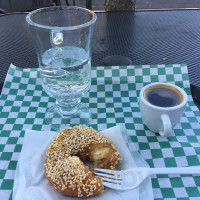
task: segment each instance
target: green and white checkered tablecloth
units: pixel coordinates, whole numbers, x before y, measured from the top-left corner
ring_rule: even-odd
[[[89,93],[86,94],[83,100],[92,110],[94,117],[90,125],[94,128],[100,131],[113,126],[118,125],[125,127],[132,141],[129,145],[130,150],[138,150],[150,167],[175,167],[200,165],[200,113],[193,102],[190,92],[190,86],[188,78],[187,66],[176,64],[174,65],[149,65],[105,67],[92,68],[92,85]],[[23,143],[24,129],[42,130],[50,130],[49,126],[45,124],[44,119],[46,108],[54,104],[55,100],[49,97],[42,89],[38,69],[23,69],[11,66],[8,72],[0,100],[0,180],[0,199],[3,200],[11,199],[15,171],[17,163]],[[185,112],[182,117],[180,122],[175,126],[174,131],[171,136],[167,138],[163,138],[158,135],[151,132],[142,122],[139,106],[139,93],[142,87],[150,82],[171,82],[183,88],[189,96],[189,100]],[[191,199],[200,199],[200,177],[196,176],[164,175],[152,176],[154,196],[156,200],[163,199],[177,199],[182,200]]]

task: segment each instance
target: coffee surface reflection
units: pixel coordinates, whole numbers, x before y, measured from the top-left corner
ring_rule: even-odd
[[[163,107],[172,107],[178,105],[180,103],[180,99],[178,94],[171,90],[166,88],[155,88],[147,91],[145,96],[148,102],[156,106]]]

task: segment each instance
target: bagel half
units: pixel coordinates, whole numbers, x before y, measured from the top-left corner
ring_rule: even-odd
[[[70,196],[84,198],[97,195],[102,193],[103,189],[103,183],[101,178],[97,177],[93,177],[92,173],[87,166],[84,165],[84,161],[91,161],[93,167],[112,169],[115,169],[115,166],[120,163],[121,157],[115,146],[109,139],[109,138],[103,135],[99,132],[90,127],[83,126],[79,125],[81,126],[70,127],[61,131],[60,133],[55,136],[49,145],[48,149],[46,153],[44,168],[45,168],[45,173],[49,183],[53,185],[55,189],[65,195]]]

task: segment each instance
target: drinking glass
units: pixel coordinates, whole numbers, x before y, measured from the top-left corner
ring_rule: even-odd
[[[52,129],[56,130],[60,130],[65,128],[71,124],[88,124],[92,116],[90,109],[84,104],[80,102],[83,95],[89,90],[91,83],[91,42],[94,24],[96,20],[96,16],[95,13],[87,9],[73,6],[59,6],[57,7],[50,7],[38,9],[28,14],[26,19],[30,27],[34,44],[36,49],[42,82],[42,87],[49,96],[56,99],[56,103],[52,107],[48,108],[45,114],[45,120],[47,124],[50,124]]]

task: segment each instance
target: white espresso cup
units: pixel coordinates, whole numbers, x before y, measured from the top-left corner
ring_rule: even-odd
[[[162,136],[169,136],[172,132],[172,128],[179,122],[186,105],[188,98],[188,97],[185,91],[179,87],[173,84],[167,83],[162,83],[156,82],[158,83],[152,83],[147,85],[141,89],[140,94],[140,109],[143,121],[144,124],[153,132],[159,133]]]

